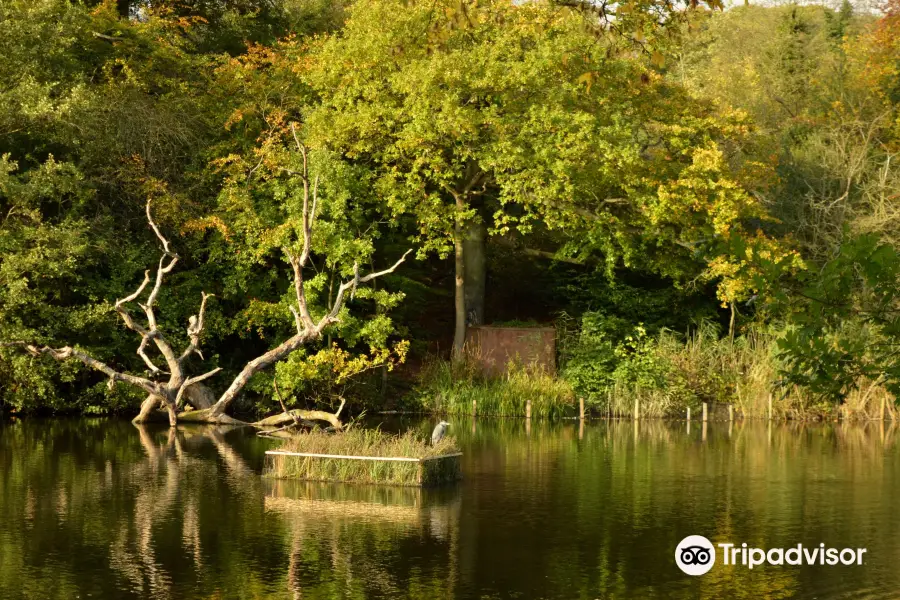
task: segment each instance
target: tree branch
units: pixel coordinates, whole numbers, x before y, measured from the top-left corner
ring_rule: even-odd
[[[163,236],[152,218],[150,210],[151,200],[149,197],[146,206],[146,215],[149,223],[154,232],[163,244],[163,248],[166,255],[177,258],[176,254],[171,252],[168,240]]]
[[[337,321],[337,316],[343,306],[345,293],[349,290],[353,293],[359,284],[364,283],[393,272],[404,262],[406,258],[412,251],[411,248],[404,253],[402,257],[389,268],[379,272],[371,273],[363,277],[359,277],[358,264],[354,262],[354,277],[349,281],[342,283],[339,288],[333,305],[329,313],[321,319],[315,328],[318,335],[329,325]]]
[[[297,135],[295,124],[291,123],[291,131],[295,142],[303,160],[302,171],[300,175],[304,187],[303,194],[302,219],[303,246],[299,257],[287,250],[287,254],[294,273],[294,282],[299,314],[292,309],[297,322],[298,334],[304,329],[312,329],[315,325],[308,308],[305,296],[305,287],[303,283],[303,271],[310,257],[313,225],[315,220],[317,207],[319,176],[315,177],[312,193],[312,204],[310,208],[310,191],[307,149],[300,141]]]
[[[289,308],[294,317],[297,331],[298,334],[302,334],[305,328],[304,327],[300,315],[297,310],[293,306],[289,306]]]
[[[211,377],[222,370],[219,366],[213,370],[199,376],[188,378],[181,386],[176,396],[175,403],[176,407],[180,405],[182,397],[188,387],[199,382]]]
[[[142,340],[137,351],[137,353],[143,360],[153,374],[165,373],[155,365],[146,353],[146,348],[150,339],[149,335],[142,335]]]
[[[52,348],[48,346],[39,347],[23,342],[6,342],[4,346],[20,346],[33,356],[48,355],[60,362],[73,358],[93,369],[101,372],[109,376],[110,382],[123,381],[139,387],[151,394],[162,395],[160,388],[156,383],[150,380],[134,376],[116,371],[104,363],[95,359],[84,353],[67,346],[60,348]]]
[[[107,41],[114,42],[121,41],[125,41],[125,38],[121,37],[107,35],[95,31],[91,31],[92,35],[97,38]]]
[[[190,316],[187,332],[190,340],[190,344],[185,350],[179,358],[177,362],[181,363],[195,352],[203,359],[203,356],[199,349],[200,343],[200,335],[203,330],[206,305],[207,299],[214,296],[214,294],[208,294],[201,292],[202,298],[198,316]]]
[[[279,389],[277,383],[277,376],[273,374],[273,386],[279,402],[284,414],[290,415],[284,403]],[[296,426],[300,425],[299,419],[295,416],[291,415]]]
[[[144,311],[148,321],[149,330],[148,334],[164,357],[172,374],[180,372],[180,364],[171,347],[158,329],[153,308],[162,285],[164,276],[172,271],[179,258],[177,254],[173,253],[170,249],[168,240],[162,234],[152,218],[150,209],[151,199],[148,198],[146,206],[146,215],[149,223],[154,232],[163,245],[163,255],[160,259],[154,286],[150,293],[146,304],[139,304]],[[171,258],[169,264],[165,265],[166,256]]]
[[[308,256],[307,242],[304,242],[304,249],[303,254],[300,258],[287,251],[289,261],[292,267],[294,275],[294,284],[299,313],[291,306],[291,311],[295,316],[297,322],[298,334],[305,329],[312,329],[314,326],[314,322],[308,308],[308,306],[305,296],[305,288],[303,280],[303,270],[306,260],[304,256]]]
[[[127,310],[124,305],[129,302],[133,301],[144,291],[150,280],[149,269],[145,274],[144,280],[135,292],[128,296],[115,302],[114,307],[115,311],[121,316],[126,326],[130,329],[141,335],[142,340],[137,352],[153,374],[163,373],[152,361],[146,353],[146,347],[151,337],[151,333],[136,323],[131,315]]]
[[[275,348],[256,358],[247,363],[228,388],[211,409],[213,416],[224,413],[228,406],[237,396],[252,376],[286,357],[291,353],[318,335],[317,331],[306,330],[291,337]]]

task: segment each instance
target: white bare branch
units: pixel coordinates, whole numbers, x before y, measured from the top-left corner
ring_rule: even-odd
[[[176,396],[175,403],[176,406],[180,406],[182,397],[188,387],[213,376],[222,370],[220,366],[211,371],[195,377],[188,378],[179,389]]]
[[[305,330],[287,339],[275,348],[248,362],[215,404],[210,410],[213,416],[222,415],[229,405],[237,396],[252,376],[285,358],[317,336],[319,332]]]
[[[303,160],[302,170],[300,176],[303,183],[302,229],[303,239],[303,246],[299,257],[288,250],[286,252],[294,274],[294,282],[297,301],[297,310],[290,308],[297,321],[298,333],[305,329],[313,329],[315,324],[309,311],[305,295],[305,287],[303,281],[303,270],[307,265],[311,252],[311,248],[313,227],[316,216],[318,197],[319,175],[315,177],[312,188],[312,201],[310,207],[310,186],[307,148],[301,143],[297,134],[295,125],[291,123],[291,131],[295,142]]]
[[[161,387],[156,383],[144,378],[134,376],[116,371],[104,363],[88,355],[69,346],[54,348],[47,346],[40,347],[22,342],[10,342],[3,344],[9,346],[15,345],[23,347],[32,356],[48,355],[60,362],[70,359],[76,359],[91,368],[106,374],[110,379],[111,383],[118,381],[123,381],[139,387],[151,394],[157,395],[161,394]]]
[[[163,248],[166,255],[175,256],[175,254],[171,252],[168,241],[161,233],[159,229],[153,220],[150,209],[151,199],[150,201],[149,197],[146,206],[146,213],[148,221],[157,237],[158,237],[163,244]]]
[[[143,360],[153,374],[167,373],[157,367],[152,361],[146,353],[146,348],[149,343],[150,339],[149,335],[142,335],[142,340],[137,352],[137,353]]]
[[[164,275],[172,271],[178,260],[178,255],[171,252],[168,240],[164,237],[152,218],[150,208],[151,202],[148,198],[146,209],[148,221],[154,232],[163,245],[163,255],[160,259],[154,286],[149,295],[147,303],[137,303],[144,311],[149,325],[145,327],[138,324],[126,308],[127,303],[135,301],[144,292],[150,281],[150,271],[145,271],[145,277],[141,284],[135,292],[124,298],[116,301],[114,307],[116,311],[122,318],[126,326],[140,335],[142,340],[137,352],[153,374],[166,373],[155,365],[146,352],[148,340],[152,340],[163,355],[171,373],[178,372],[179,364],[171,347],[158,329],[153,307],[162,285]],[[171,258],[169,264],[165,263],[167,257]]]
[[[198,315],[190,317],[187,332],[190,340],[190,344],[178,359],[180,364],[193,353],[197,353],[202,360],[203,356],[199,349],[200,343],[200,336],[203,330],[205,321],[205,311],[208,298],[214,297],[214,294],[208,294],[201,292],[202,298]]]
[[[329,313],[321,319],[316,327],[316,332],[320,335],[325,328],[332,323],[337,322],[337,317],[344,303],[344,296],[349,289],[351,292],[351,298],[359,284],[368,282],[384,275],[394,272],[412,251],[412,249],[406,251],[402,257],[389,268],[378,272],[374,272],[362,277],[359,276],[358,264],[354,263],[354,278],[341,284],[339,288],[334,302]]]
[[[144,310],[149,312],[148,317],[155,326],[155,318],[152,313],[157,297],[161,289],[163,281],[163,276],[171,272],[178,260],[178,256],[173,256],[168,265],[163,266],[167,255],[164,255],[160,260],[156,276],[156,281],[145,305],[141,305]]]
[[[291,305],[289,308],[295,319],[295,322],[298,334],[302,334],[304,330],[304,326],[301,319],[300,315],[297,310]]]
[[[115,304],[116,309],[129,302],[133,301],[142,293],[145,288],[149,283],[150,279],[150,272],[148,269],[145,273],[145,277],[143,281],[137,290],[132,294],[120,300],[117,300]]]
[[[140,335],[142,340],[137,352],[153,374],[164,373],[152,361],[146,352],[146,348],[152,335],[150,331],[137,324],[125,306],[129,302],[131,302],[138,298],[150,282],[150,270],[144,272],[146,273],[144,279],[136,291],[130,295],[115,302],[114,308],[121,317],[126,326]]]
[[[309,310],[305,295],[305,288],[303,278],[303,271],[304,265],[301,258],[299,258],[288,251],[287,254],[294,273],[294,284],[298,307],[298,311],[291,307],[291,312],[294,314],[297,321],[298,333],[306,329],[312,329],[315,325]],[[308,251],[304,248],[304,255]]]

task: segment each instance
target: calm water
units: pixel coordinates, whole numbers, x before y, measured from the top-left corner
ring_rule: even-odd
[[[103,420],[32,421],[0,424],[0,598],[478,598],[845,598],[900,597],[900,452],[889,426],[814,426],[710,423],[707,432],[675,423],[618,423],[534,425],[527,432],[522,421],[459,421],[452,423],[464,450],[464,482],[442,490],[272,482],[261,478],[264,450],[275,445],[242,430],[138,428],[126,422]],[[769,548],[803,545],[868,548],[864,566],[715,567],[709,574],[693,578],[682,574],[673,561],[676,544],[691,533],[713,540]],[[387,423],[387,427],[431,430],[428,422]]]

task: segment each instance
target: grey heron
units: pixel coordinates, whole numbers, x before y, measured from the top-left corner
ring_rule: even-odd
[[[435,445],[441,441],[445,435],[448,428],[450,424],[445,421],[440,421],[434,429],[432,435],[431,439],[432,445]]]

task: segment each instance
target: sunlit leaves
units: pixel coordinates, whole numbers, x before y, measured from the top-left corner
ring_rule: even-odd
[[[535,3],[520,5],[487,2],[468,4],[463,22],[433,10],[430,3],[371,0],[357,4],[344,32],[316,46],[307,78],[322,102],[308,114],[311,138],[353,160],[375,165],[377,191],[395,215],[415,214],[423,249],[448,253],[457,221],[484,218],[494,234],[529,233],[537,227],[575,231],[583,246],[604,253],[611,266],[621,261],[671,274],[689,271],[715,255],[723,244],[709,238],[740,232],[743,220],[764,215],[748,188],[761,185],[761,178],[745,176],[755,169],[727,154],[724,144],[745,137],[748,126],[732,114],[720,119],[707,107],[665,82],[638,61],[610,51],[620,38],[584,29],[581,16]],[[696,239],[705,240],[701,253],[672,253],[672,248]],[[478,195],[467,196],[460,207],[453,196],[474,180]],[[439,39],[422,34],[443,23]],[[664,61],[658,51],[650,59],[660,68]],[[639,12],[647,6],[620,5]],[[647,251],[656,246],[658,257]]]

